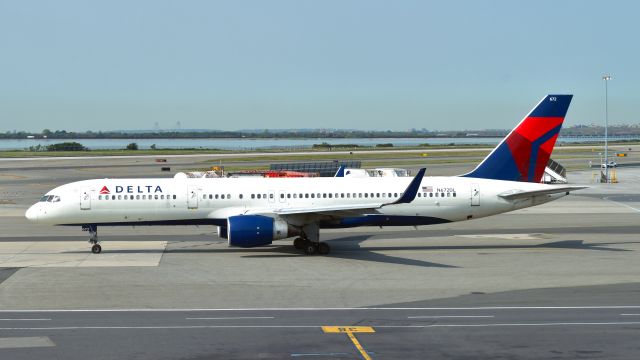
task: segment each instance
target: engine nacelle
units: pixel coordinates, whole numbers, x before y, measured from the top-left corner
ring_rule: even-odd
[[[282,239],[296,235],[297,231],[289,226],[286,221],[265,216],[257,215],[241,215],[239,216],[232,216],[227,219],[227,235],[229,245],[248,248],[271,244],[273,240]]]

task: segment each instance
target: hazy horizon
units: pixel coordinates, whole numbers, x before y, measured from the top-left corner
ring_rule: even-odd
[[[640,49],[636,45],[638,3],[630,1],[466,1],[439,2],[421,1],[268,1],[219,2],[203,1],[176,2],[143,0],[135,2],[114,1],[106,3],[63,1],[0,2],[0,42],[3,52],[0,62],[0,132],[19,130],[38,132],[46,128],[72,131],[155,128],[201,128],[227,131],[250,128],[325,128],[399,131],[414,128],[438,131],[512,128],[546,93],[574,93],[565,125],[604,124],[604,74],[609,72],[609,119],[611,124],[640,123],[640,94],[635,87],[639,80]]]

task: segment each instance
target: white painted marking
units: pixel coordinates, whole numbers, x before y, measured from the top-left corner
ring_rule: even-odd
[[[50,338],[46,336],[40,337],[12,337],[0,338],[0,349],[19,348],[49,347],[56,346]]]
[[[609,197],[604,197],[605,200],[609,201],[614,203],[628,208],[637,212],[640,212],[640,209],[636,208],[622,202],[621,202],[614,200],[609,199]]]
[[[619,314],[622,316],[640,316],[640,314],[634,314],[630,313],[632,314]]]
[[[247,319],[273,319],[276,317],[270,316],[265,316],[261,317],[208,317],[192,318],[188,317],[184,319],[191,320],[226,320]]]
[[[446,310],[450,311],[463,310],[516,310],[523,309],[527,310],[538,309],[556,309],[560,310],[571,309],[640,309],[640,305],[616,305],[614,306],[509,306],[501,307],[497,306],[493,307],[409,307],[405,308],[401,307],[363,307],[351,308],[347,307],[325,308],[196,308],[190,309],[186,308],[178,309],[149,309],[139,308],[103,309],[32,309],[34,310],[21,309],[13,310],[1,309],[0,313],[43,313],[104,312],[194,312],[217,311],[221,312],[254,311],[353,311],[357,310],[374,311],[393,311]]]
[[[315,325],[203,325],[201,326],[79,326],[57,327],[14,327],[0,328],[0,330],[13,331],[38,331],[61,330],[128,330],[126,329],[139,330],[174,329],[224,329],[228,328],[232,329],[253,328],[257,329],[266,328],[308,328],[319,329],[323,326]],[[389,325],[375,326],[375,328],[425,328],[448,327],[517,327],[536,326],[540,327],[549,326],[602,326],[625,325],[640,325],[640,321],[634,322],[565,322],[543,323],[505,323],[483,324],[440,324],[418,325]]]
[[[496,316],[492,315],[467,315],[469,316],[463,315],[444,315],[440,316],[409,316],[406,318],[411,319],[421,319],[426,318],[424,319],[433,318],[493,318]]]
[[[22,318],[18,319],[14,318],[2,318],[0,321],[49,321],[52,319],[48,318]]]

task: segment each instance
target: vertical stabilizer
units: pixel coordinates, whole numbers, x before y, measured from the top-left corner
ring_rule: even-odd
[[[531,182],[540,182],[559,133],[573,95],[547,95],[500,143],[472,172],[462,175],[466,177],[483,178],[501,180]]]

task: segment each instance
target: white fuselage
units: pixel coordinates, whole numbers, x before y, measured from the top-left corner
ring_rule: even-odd
[[[26,215],[30,220],[53,225],[74,225],[97,224],[103,225],[170,224],[201,224],[224,225],[228,217],[245,214],[276,214],[281,209],[308,209],[342,206],[390,203],[399,198],[413,178],[194,178],[170,179],[158,178],[136,179],[93,179],[66,184],[52,190],[28,210]],[[341,222],[344,218],[383,217],[386,221],[375,225],[419,225],[475,219],[544,203],[565,195],[560,194],[538,196],[508,201],[497,195],[509,191],[532,191],[547,188],[551,185],[462,177],[423,177],[417,197],[410,203],[385,206],[371,210],[336,216],[334,212],[304,212],[282,216],[289,224],[299,226],[312,222],[321,222],[325,226],[358,226],[370,224],[365,222]]]

